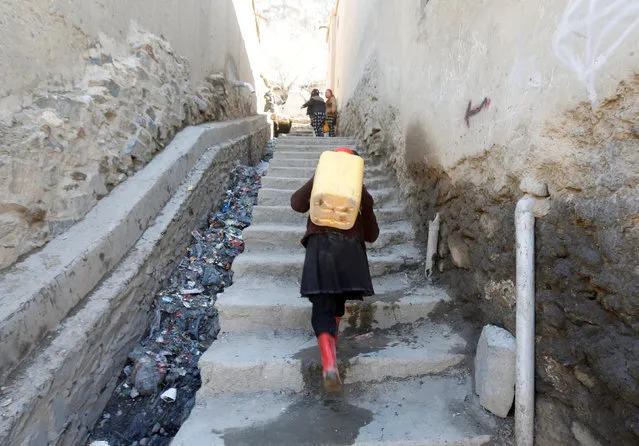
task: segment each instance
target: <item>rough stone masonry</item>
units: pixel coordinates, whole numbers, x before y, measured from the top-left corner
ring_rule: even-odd
[[[142,167],[173,138],[176,132],[187,125],[248,116],[255,113],[255,99],[220,75],[209,75],[205,82],[195,83],[191,78],[189,62],[174,51],[166,40],[132,26],[127,39],[128,52],[118,54],[110,52],[98,41],[87,53],[88,62],[84,75],[72,88],[36,92],[11,107],[3,107],[0,113],[0,269],[69,228],[111,190]]]
[[[536,443],[542,445],[577,445],[584,432],[596,439],[614,439],[614,444],[635,444],[639,439],[639,297],[639,275],[635,266],[639,263],[639,79],[637,73],[619,84],[615,94],[603,100],[595,111],[589,103],[582,103],[542,129],[558,146],[579,146],[581,159],[568,158],[545,164],[537,181],[548,184],[552,203],[549,214],[536,223],[536,374],[537,378]],[[342,132],[357,136],[372,151],[385,157],[388,167],[395,171],[410,206],[419,241],[425,246],[429,222],[438,211],[442,219],[437,264],[441,279],[467,301],[467,317],[502,326],[515,334],[515,255],[514,206],[522,194],[519,173],[505,171],[507,147],[492,147],[489,153],[463,159],[448,171],[414,154],[431,152],[430,139],[417,122],[403,126],[399,109],[379,106],[379,66],[372,60],[340,117]]]

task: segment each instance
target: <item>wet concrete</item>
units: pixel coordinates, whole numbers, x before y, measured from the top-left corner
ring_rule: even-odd
[[[224,432],[223,437],[226,446],[263,445],[291,446],[306,445],[313,446],[318,445],[353,445],[361,428],[373,420],[373,412],[348,403],[349,396],[347,392],[340,396],[323,398],[309,394],[299,399],[284,410],[278,418],[264,424],[242,428],[230,429]]]

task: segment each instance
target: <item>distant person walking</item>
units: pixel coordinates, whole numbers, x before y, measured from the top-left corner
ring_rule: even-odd
[[[336,133],[335,129],[337,117],[337,101],[331,89],[327,89],[325,92],[326,102],[326,120],[328,124],[329,128],[329,137],[335,137]]]
[[[318,89],[312,89],[311,98],[300,108],[307,108],[307,115],[310,117],[312,126],[316,137],[323,137],[323,125],[326,118],[326,105],[324,101],[321,97]]]

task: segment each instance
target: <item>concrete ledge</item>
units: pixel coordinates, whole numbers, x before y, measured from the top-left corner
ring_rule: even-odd
[[[0,384],[37,345],[123,257],[174,193],[205,151],[212,146],[255,132],[266,125],[265,117],[257,116],[233,121],[206,124],[185,129],[141,171],[115,189],[95,206],[84,218],[63,234],[47,244],[45,248],[7,270],[0,279]]]
[[[179,256],[188,244],[191,230],[205,221],[208,211],[222,199],[230,169],[238,162],[258,162],[271,130],[262,119],[248,118],[245,135],[223,132],[223,136],[235,138],[220,145],[202,148],[203,155],[191,163],[194,167],[172,188],[175,193],[157,215],[148,228],[108,277],[104,278],[98,287],[75,306],[74,312],[61,323],[53,336],[13,373],[2,398],[13,400],[10,405],[0,409],[0,444],[52,444],[69,445],[82,444],[110,396],[116,383],[117,375],[133,343],[145,330],[151,317],[150,304],[161,283],[172,271]],[[214,134],[190,140],[196,145],[219,139]],[[203,130],[215,129],[215,125],[205,125]]]

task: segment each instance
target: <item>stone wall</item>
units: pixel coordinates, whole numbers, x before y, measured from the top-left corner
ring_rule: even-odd
[[[110,2],[108,9],[98,1],[55,1],[29,0],[24,2],[0,2],[0,16],[3,21],[0,51],[0,76],[5,80],[0,90],[0,270],[61,233],[80,218],[114,187],[143,166],[172,139],[176,132],[185,126],[207,121],[231,119],[256,114],[256,97],[249,89],[233,84],[237,80],[254,83],[231,0],[217,0],[206,3],[190,1],[186,5],[163,1],[147,5],[143,2]],[[136,23],[134,18],[158,33],[152,34]]]
[[[168,278],[191,239],[191,231],[205,222],[209,211],[220,203],[226,190],[229,171],[239,162],[252,163],[259,161],[270,135],[270,130],[265,121],[258,129],[210,148],[204,154],[173,196],[122,262],[82,301],[71,315],[62,322],[50,340],[25,363],[3,387],[3,401],[12,400],[9,406],[0,408],[0,444],[48,445],[83,445],[88,433],[100,415],[115,386],[118,375],[134,342],[143,335],[154,315],[150,306],[164,279]]]
[[[182,0],[178,2],[171,0],[22,0],[18,2],[11,0],[0,0],[1,41],[0,52],[0,78],[4,80],[0,86],[0,99],[7,97],[15,99],[42,90],[66,90],[72,88],[76,80],[81,78],[88,63],[87,51],[98,42],[102,42],[108,53],[118,54],[127,49],[127,36],[132,20],[140,27],[170,42],[177,53],[189,61],[193,79],[199,82],[212,73],[223,73],[227,76],[253,83],[252,69],[245,47],[241,26],[246,22],[255,25],[253,16],[237,15],[233,0]]]
[[[425,243],[428,223],[438,211],[442,217],[436,279],[451,286],[465,303],[466,316],[500,325],[515,333],[514,206],[523,193],[519,186],[522,180],[548,184],[551,198],[551,213],[536,222],[537,323],[537,386],[536,445],[586,445],[590,438],[605,444],[635,444],[639,438],[639,347],[638,338],[639,233],[639,75],[632,61],[639,50],[636,3],[622,1],[607,10],[588,11],[586,2],[537,2],[472,2],[410,1],[400,10],[380,1],[341,2],[331,33],[335,33],[335,64],[330,68],[342,105],[340,127],[342,133],[357,136],[367,151],[381,155],[398,176],[421,242]],[[603,57],[595,61],[575,35],[583,25],[606,18],[610,33],[603,37],[589,28],[588,39],[596,42]]]

